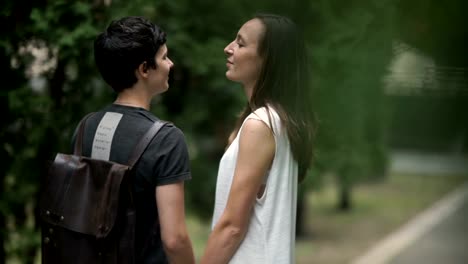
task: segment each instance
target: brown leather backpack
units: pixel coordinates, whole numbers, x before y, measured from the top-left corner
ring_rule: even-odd
[[[48,177],[41,195],[40,206],[42,246],[42,263],[47,264],[84,263],[88,264],[99,263],[134,263],[135,211],[132,198],[132,169],[152,139],[166,123],[162,121],[156,121],[134,148],[127,165],[82,156],[82,145],[85,122],[90,115],[87,115],[80,123],[73,155],[58,153],[49,170]]]

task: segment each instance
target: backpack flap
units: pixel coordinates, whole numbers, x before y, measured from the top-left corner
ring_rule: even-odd
[[[94,236],[98,238],[106,237],[112,229],[116,220],[119,208],[119,202],[121,186],[124,181],[129,170],[128,166],[112,162],[59,153],[51,167],[48,176],[48,181],[42,194],[40,205],[40,213],[43,220],[51,224],[60,226],[69,230]],[[127,191],[126,187],[121,191]]]

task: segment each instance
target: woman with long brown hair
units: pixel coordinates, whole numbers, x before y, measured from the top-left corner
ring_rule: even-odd
[[[249,103],[240,117],[236,128],[229,139],[229,145],[220,162],[217,181],[215,206],[212,230],[201,263],[294,263],[295,227],[298,182],[303,179],[312,159],[312,141],[313,137],[308,64],[304,42],[296,25],[289,18],[267,14],[259,14],[244,24],[240,29],[235,39],[224,50],[227,57],[227,68],[226,77],[230,80],[241,83]]]

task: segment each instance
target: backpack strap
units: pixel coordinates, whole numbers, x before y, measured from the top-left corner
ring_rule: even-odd
[[[146,149],[150,142],[163,126],[169,122],[157,120],[141,139],[135,147],[131,155],[127,164],[132,168]],[[74,155],[78,156],[82,156],[82,149],[83,141],[85,126],[87,119],[95,113],[93,112],[87,115],[80,121],[75,142],[74,149]]]
[[[80,121],[78,130],[75,142],[74,149],[74,155],[79,156],[83,155],[82,154],[82,149],[85,126],[85,124],[87,120],[90,116],[94,114],[94,112],[92,112],[88,114]]]
[[[135,147],[127,163],[131,170],[135,164],[146,149],[151,141],[163,126],[167,124],[167,122],[159,120],[157,120],[141,139]]]

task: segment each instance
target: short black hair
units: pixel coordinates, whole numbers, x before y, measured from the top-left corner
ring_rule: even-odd
[[[120,19],[112,21],[105,31],[99,34],[95,40],[94,45],[94,56],[96,65],[104,80],[117,92],[119,92],[134,85],[137,80],[135,73],[140,64],[146,62],[146,67],[156,68],[155,56],[160,47],[166,43],[166,33],[159,27],[143,17],[129,16]]]

